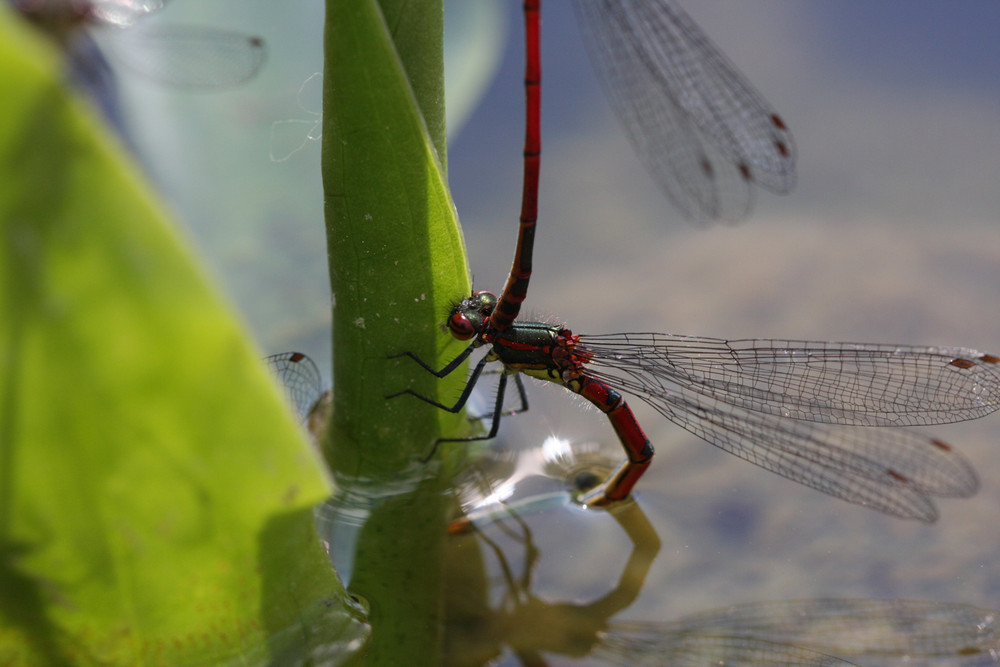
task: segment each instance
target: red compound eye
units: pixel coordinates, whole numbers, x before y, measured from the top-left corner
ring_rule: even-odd
[[[472,322],[463,313],[457,313],[452,315],[448,322],[448,327],[453,336],[460,340],[467,340],[472,338],[477,334],[476,329]]]

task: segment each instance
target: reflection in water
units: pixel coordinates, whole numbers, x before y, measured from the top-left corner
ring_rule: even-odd
[[[611,617],[634,603],[660,548],[660,540],[637,502],[627,503],[609,512],[632,542],[632,552],[614,590],[589,603],[547,602],[532,592],[534,572],[543,558],[529,524],[530,514],[568,502],[576,480],[609,464],[593,447],[573,448],[552,438],[541,447],[518,453],[495,455],[468,472],[462,484],[460,502],[466,516],[451,523],[452,537],[447,554],[446,658],[450,665],[483,665],[514,656],[523,665],[565,664],[566,657],[630,665],[983,665],[1000,663],[1000,612],[959,604],[903,600],[817,599],[742,604],[695,614],[670,622],[612,622]],[[503,590],[498,603],[490,604],[490,581],[482,556],[484,551],[493,554]],[[522,567],[517,573],[509,555],[491,535],[498,532],[517,543]],[[538,477],[548,476],[548,486]]]
[[[662,543],[638,502],[627,501],[608,512],[627,535],[633,549],[614,589],[590,603],[547,602],[532,592],[535,571],[543,557],[529,525],[531,515],[571,505],[573,496],[602,479],[615,464],[615,455],[591,444],[574,444],[552,436],[539,447],[517,451],[491,451],[464,473],[457,486],[458,517],[450,521],[446,563],[445,658],[449,666],[482,665],[513,655],[522,665],[545,665],[556,656],[602,660],[608,664],[649,665],[960,665],[964,666],[1000,664],[1000,612],[961,604],[904,600],[814,599],[740,604],[690,615],[675,621],[611,622],[611,618],[636,601]],[[356,539],[378,498],[398,495],[402,490],[381,488],[379,493],[340,494],[317,511],[317,521],[340,575],[349,582]],[[270,356],[267,361],[284,383],[303,420],[322,411],[322,386],[314,364],[298,352]],[[480,544],[494,557],[502,589],[498,604],[490,604],[491,586]],[[517,573],[502,545],[489,534],[498,532],[520,547],[522,567]]]
[[[550,436],[539,447],[517,450],[489,449],[474,466],[470,467],[458,482],[458,499],[462,514],[450,523],[448,532],[459,533],[471,529],[471,523],[480,528],[513,515],[524,516],[565,506],[570,503],[578,492],[588,490],[605,478],[617,464],[613,454],[602,451],[598,444],[573,444],[557,436]]]
[[[631,665],[691,664],[832,665],[913,665],[924,664],[983,665],[1000,663],[1000,641],[999,612],[966,605],[926,601],[814,599],[743,604],[689,616],[673,623],[622,623],[613,625],[603,638],[597,652],[617,663],[626,657]]]
[[[454,537],[448,552],[446,566],[449,577],[446,600],[445,656],[450,665],[481,665],[499,656],[507,646],[526,665],[544,664],[542,653],[581,657],[589,654],[608,629],[610,617],[631,605],[638,596],[650,567],[660,548],[659,538],[638,504],[629,502],[610,513],[632,541],[632,552],[615,588],[603,596],[589,603],[547,602],[531,593],[532,574],[541,556],[528,525],[521,517],[511,512],[510,520],[520,532],[524,551],[522,571],[516,576],[501,548],[483,532],[477,532],[480,542],[492,551],[500,567],[506,591],[499,605],[492,607],[485,602],[488,591],[482,590],[485,579],[454,561],[465,556],[472,534]]]
[[[315,517],[318,533],[325,543],[332,562],[338,574],[346,586],[351,583],[354,573],[354,563],[362,532],[370,523],[374,515],[387,512],[387,507],[404,503],[417,503],[426,501],[429,493],[440,498],[440,492],[426,490],[426,482],[434,479],[428,477],[426,467],[419,463],[414,463],[405,470],[399,472],[391,479],[335,478],[336,494],[315,509]]]

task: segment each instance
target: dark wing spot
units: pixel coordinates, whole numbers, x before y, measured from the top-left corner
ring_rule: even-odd
[[[703,156],[700,161],[700,166],[703,173],[708,179],[714,179],[714,171],[710,161],[705,157]]]
[[[944,451],[948,452],[952,451],[952,447],[946,443],[942,441],[936,439],[932,439],[931,442],[933,445]]]

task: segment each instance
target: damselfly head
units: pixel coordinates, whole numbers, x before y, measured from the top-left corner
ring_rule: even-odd
[[[454,337],[460,340],[468,340],[480,334],[485,328],[489,318],[497,304],[497,298],[493,293],[486,291],[478,291],[468,298],[463,300],[452,308],[448,321],[448,329]]]

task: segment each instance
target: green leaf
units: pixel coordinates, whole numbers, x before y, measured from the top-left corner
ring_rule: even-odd
[[[129,160],[87,107],[62,85],[60,58],[2,5],[0,13],[0,179],[0,478],[0,664],[257,664],[336,649],[335,640],[358,641],[365,632],[329,565],[312,526],[311,508],[329,493],[329,481],[240,324],[213,288]]]

